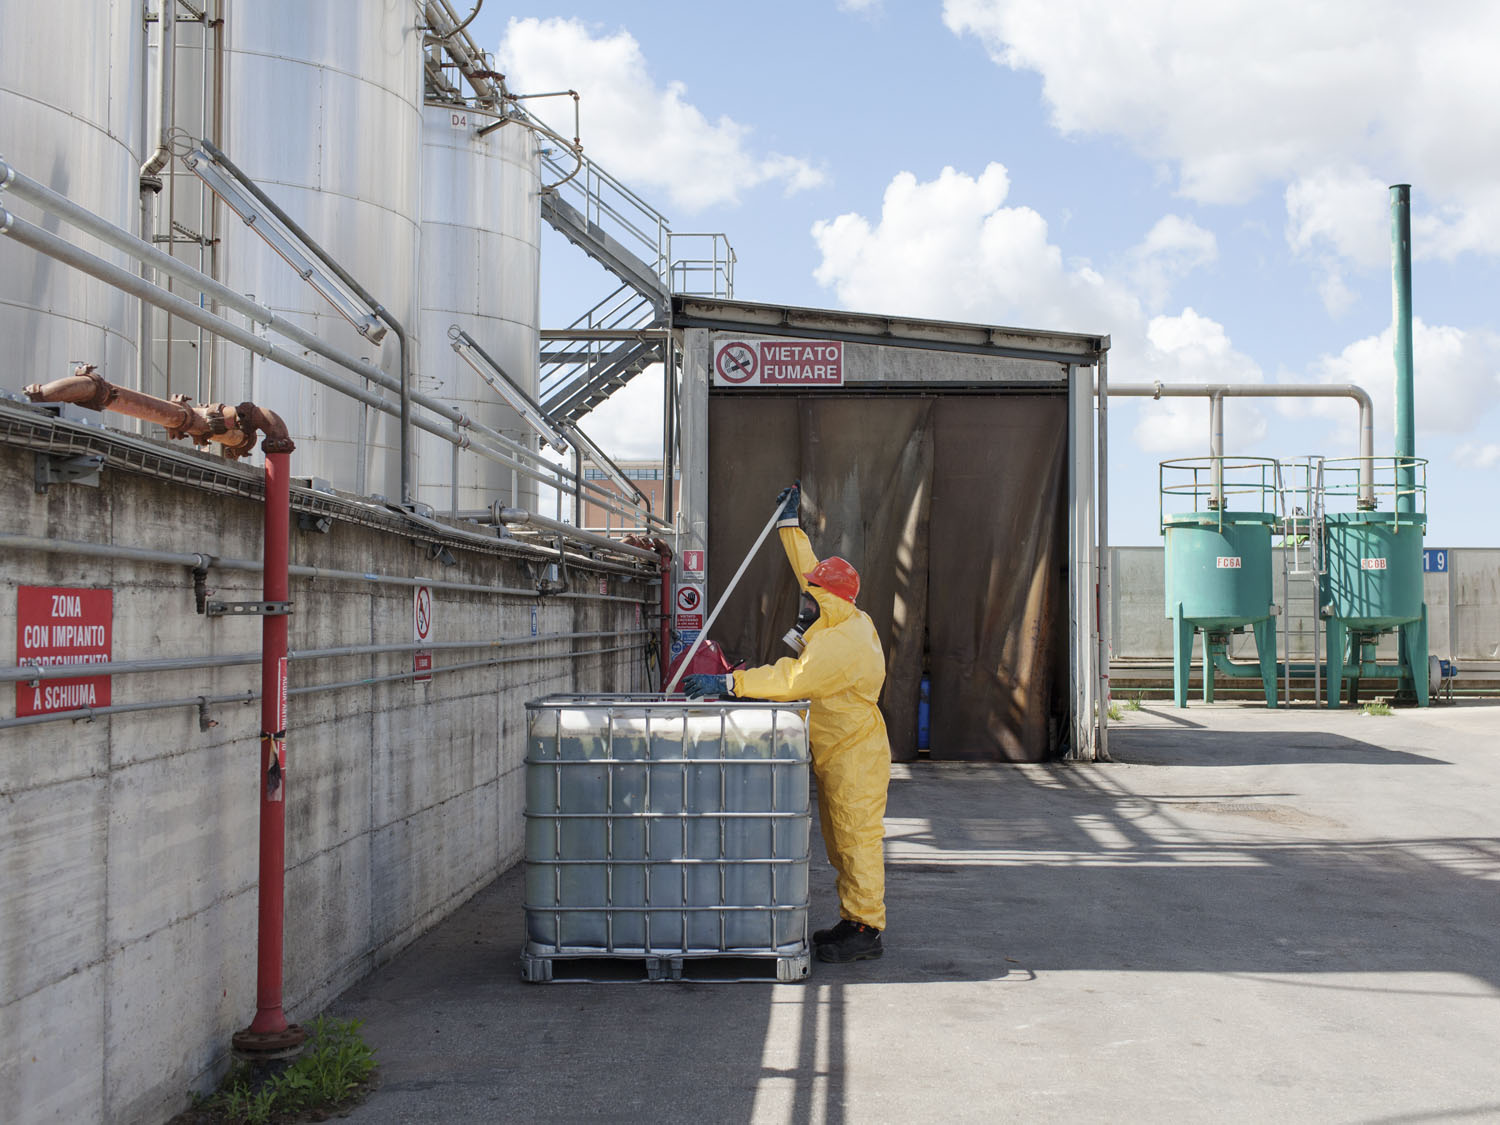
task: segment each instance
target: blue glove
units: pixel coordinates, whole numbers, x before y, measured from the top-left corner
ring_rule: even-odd
[[[777,501],[784,504],[777,526],[799,526],[801,496],[800,491],[800,479],[790,487],[782,490],[778,495]]]
[[[711,696],[733,695],[732,676],[713,674],[691,674],[684,677],[682,684],[683,691],[689,699]]]

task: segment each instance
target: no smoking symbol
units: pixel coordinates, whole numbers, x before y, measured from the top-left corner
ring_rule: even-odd
[[[683,612],[695,612],[701,604],[701,595],[699,589],[693,586],[686,586],[679,589],[676,598],[678,609]]]
[[[414,612],[415,618],[416,640],[426,640],[430,633],[431,617],[431,596],[428,587],[419,587],[416,592]]]
[[[732,383],[745,383],[756,375],[757,361],[754,349],[748,343],[736,342],[724,346],[717,357],[716,366],[721,378]]]

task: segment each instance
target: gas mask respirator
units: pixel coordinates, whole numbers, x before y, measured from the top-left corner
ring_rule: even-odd
[[[794,626],[782,637],[785,643],[800,655],[806,646],[804,635],[808,628],[818,619],[820,611],[817,601],[805,591],[801,596],[798,616]]]

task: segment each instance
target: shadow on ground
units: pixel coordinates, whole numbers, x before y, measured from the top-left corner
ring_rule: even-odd
[[[1046,976],[1084,970],[1265,975],[1288,989],[1385,991],[1371,973],[1460,973],[1500,990],[1500,841],[1493,837],[1365,838],[1289,791],[1296,772],[1275,771],[1269,785],[1209,786],[1212,775],[1171,771],[1179,791],[1152,793],[1151,771],[1135,771],[1128,789],[1107,766],[1014,767],[916,764],[892,784],[888,814],[888,949],[883,961],[816,968],[805,985],[672,983],[534,985],[521,982],[518,955],[524,936],[521,871],[509,871],[433,932],[340,998],[334,1013],[362,1018],[383,1062],[384,1086],[354,1117],[368,1122],[502,1118],[744,1121],[769,1114],[788,1120],[844,1121],[846,1057],[858,1025],[858,1004],[926,996],[911,1015],[941,1030],[943,1004],[1003,1004],[1004,989],[1024,989]],[[1114,734],[1111,749],[1122,763],[1184,767],[1344,765],[1384,769],[1447,765],[1442,760],[1325,734],[1240,735],[1175,726]],[[814,837],[812,925],[834,918],[833,876]],[[983,985],[980,989],[881,994],[872,984]]]

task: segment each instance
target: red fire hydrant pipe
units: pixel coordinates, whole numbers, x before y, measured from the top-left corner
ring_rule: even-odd
[[[24,388],[33,402],[71,402],[96,410],[111,410],[165,426],[170,438],[190,437],[197,444],[217,443],[230,460],[251,454],[257,432],[264,432],[265,484],[263,599],[267,604],[289,602],[290,454],[296,449],[283,420],[275,413],[247,401],[234,407],[223,404],[190,404],[184,395],[166,401],[106,382],[93,365],[80,365],[71,377]],[[301,1026],[289,1024],[283,1010],[283,973],[288,622],[284,612],[263,613],[262,728],[260,739],[260,838],[258,904],[257,1012],[250,1026],[232,1036],[235,1049],[252,1054],[273,1054],[294,1048],[307,1037]]]
[[[240,1041],[249,1037],[284,1037],[290,1027],[282,1007],[284,920],[287,662],[287,617],[269,613],[263,617],[262,694],[260,748],[260,834],[258,904],[257,1014],[247,1030],[236,1037],[236,1047],[254,1046]],[[267,602],[285,602],[289,595],[289,454],[267,453],[265,467],[265,490],[263,598]]]
[[[296,1047],[306,1036],[301,1026],[288,1023],[283,1008],[283,979],[287,707],[287,659],[288,619],[284,614],[270,613],[263,616],[262,697],[260,747],[260,830],[258,906],[257,1011],[249,1027],[233,1036],[234,1046],[243,1052],[267,1053]],[[263,597],[268,604],[289,601],[290,448],[284,425],[268,412],[262,412],[273,425],[265,425],[265,491]]]

